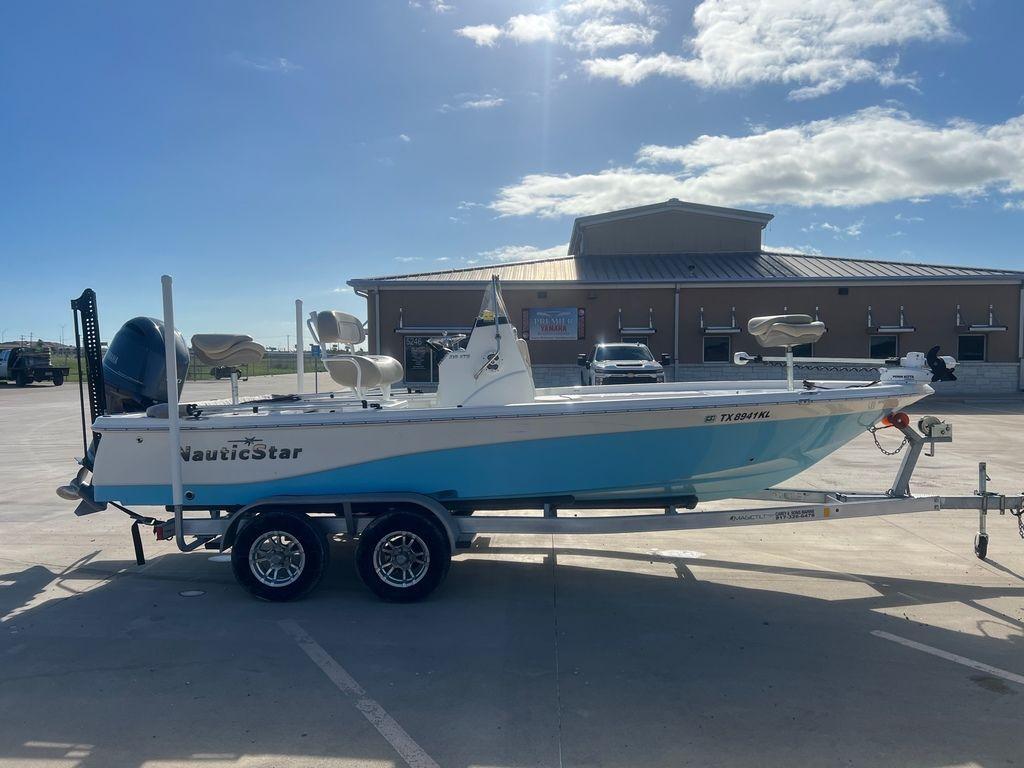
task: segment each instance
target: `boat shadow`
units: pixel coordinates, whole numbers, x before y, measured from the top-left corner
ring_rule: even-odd
[[[126,561],[88,558],[58,572],[36,565],[0,575],[0,608],[8,618],[0,627],[0,764],[48,760],[81,768],[141,768],[154,763],[292,765],[402,764],[391,747],[276,623],[297,621],[439,765],[727,765],[1004,765],[1019,753],[1016,685],[870,636],[877,629],[1000,666],[1024,649],[1022,617],[1003,612],[1003,602],[1024,600],[1024,580],[1006,566],[1004,584],[938,583],[923,579],[603,548],[505,545],[484,540],[454,560],[447,582],[428,601],[406,605],[380,603],[359,584],[351,567],[351,543],[335,543],[328,575],[318,591],[296,604],[254,601],[235,585],[229,567],[197,554],[158,554],[141,570]],[[902,618],[900,608],[967,604],[981,610],[969,633]],[[70,599],[32,604],[59,581]],[[831,584],[840,591],[834,600],[819,597]]]

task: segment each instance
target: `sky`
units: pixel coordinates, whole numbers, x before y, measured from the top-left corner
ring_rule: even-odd
[[[161,315],[160,275],[174,276],[177,326],[184,332],[247,332],[270,346],[294,341],[294,299],[313,309],[337,308],[365,317],[365,303],[345,285],[352,278],[564,255],[574,217],[671,198],[767,211],[777,216],[764,233],[766,246],[827,255],[1024,269],[1024,98],[1023,3],[1006,0],[550,0],[339,0],[335,2],[10,2],[0,4],[0,331],[3,339],[72,337],[69,301],[88,286],[97,290],[104,337],[134,315]]]

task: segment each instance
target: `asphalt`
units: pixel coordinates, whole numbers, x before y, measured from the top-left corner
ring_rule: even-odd
[[[80,518],[53,491],[73,475],[81,444],[77,387],[0,387],[0,538],[0,766],[87,766],[94,768],[281,766],[1010,766],[1024,763],[1024,546],[1012,516],[990,515],[990,560],[982,563],[973,556],[974,514],[949,512],[685,533],[581,537],[491,536],[455,558],[447,581],[428,601],[411,605],[381,604],[357,582],[348,543],[335,543],[328,577],[308,599],[287,605],[257,602],[235,584],[228,564],[146,539],[148,565],[135,566],[126,518],[113,511]],[[914,491],[970,494],[977,486],[977,462],[986,460],[994,489],[1017,493],[1024,484],[1024,403],[1013,401],[926,402],[917,410],[954,421],[955,442],[922,461]],[[896,466],[865,435],[789,485],[884,491]],[[243,383],[243,393],[289,390],[292,378]],[[185,397],[227,396],[227,383],[188,385]]]

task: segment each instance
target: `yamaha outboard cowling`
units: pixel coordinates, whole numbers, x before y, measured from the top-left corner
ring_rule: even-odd
[[[154,318],[138,317],[127,322],[114,336],[103,359],[103,368],[108,414],[145,411],[151,405],[167,402],[164,323]],[[183,336],[176,330],[175,339],[177,363],[178,391],[180,395],[187,373],[189,357]]]

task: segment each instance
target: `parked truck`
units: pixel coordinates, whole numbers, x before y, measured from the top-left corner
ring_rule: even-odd
[[[62,385],[69,372],[69,367],[56,367],[52,365],[50,348],[41,349],[26,347],[16,347],[0,350],[0,381],[7,380],[14,381],[18,387],[22,387],[32,382],[52,381],[55,387]]]

